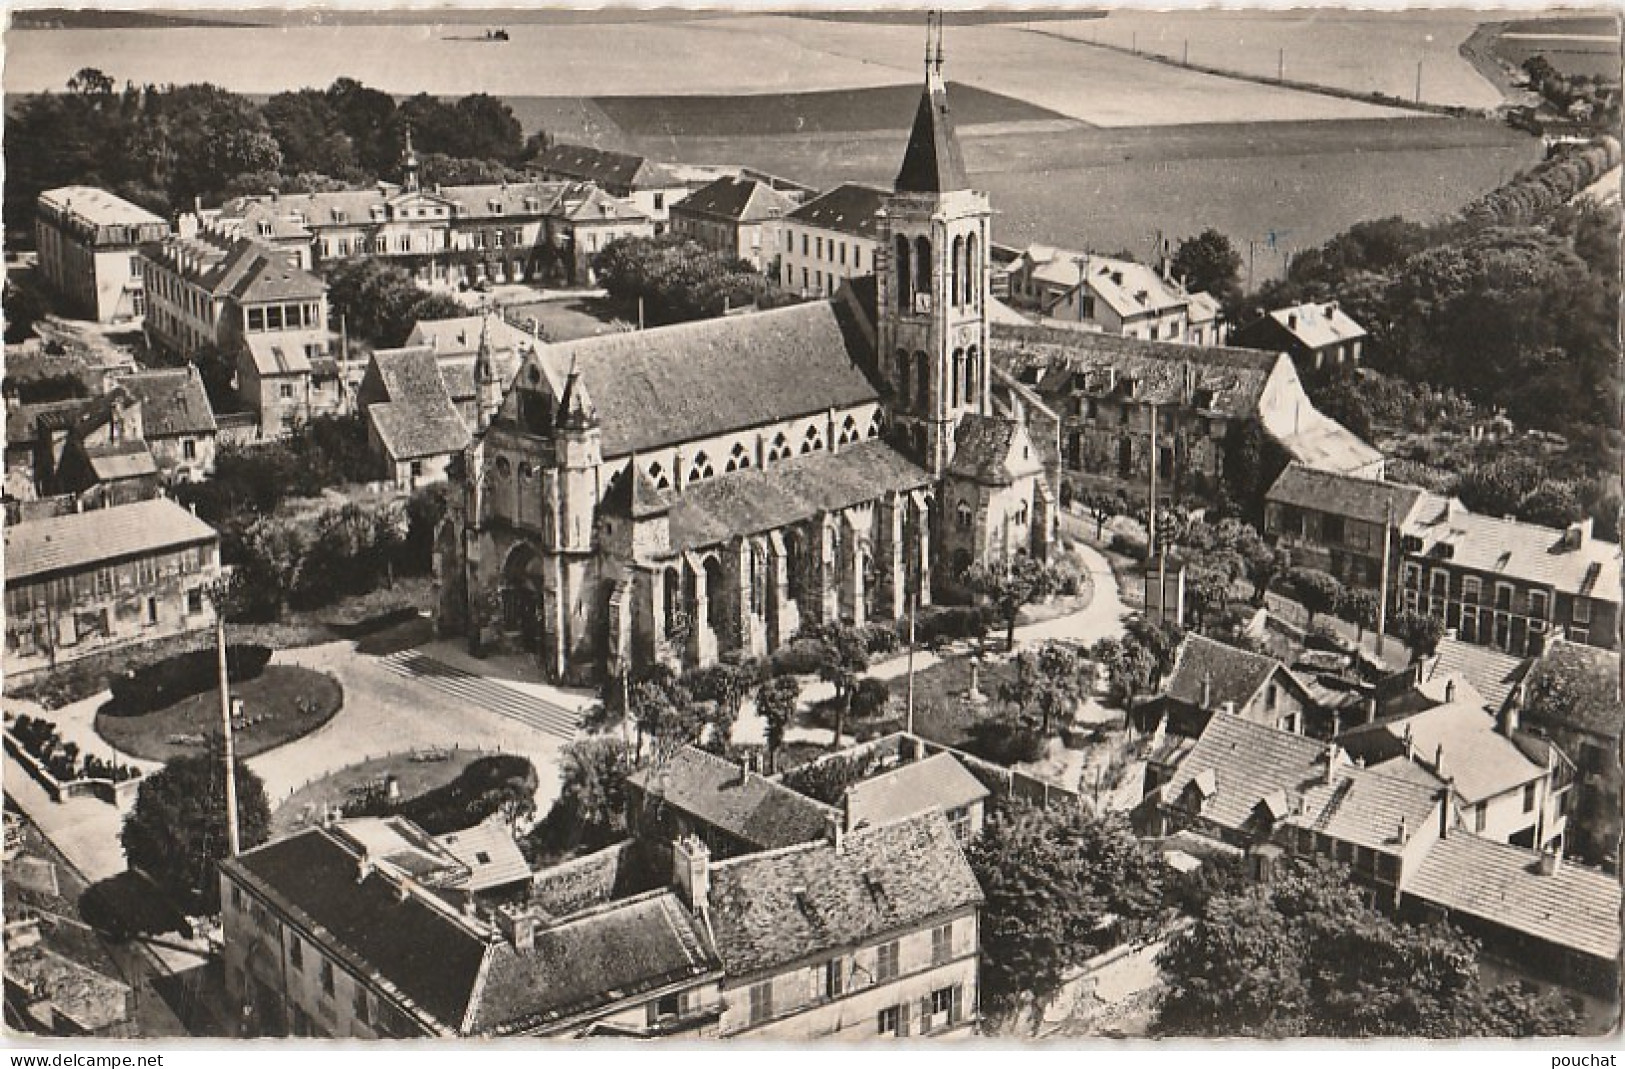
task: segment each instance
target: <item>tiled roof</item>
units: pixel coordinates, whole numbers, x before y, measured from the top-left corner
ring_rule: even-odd
[[[834,511],[879,498],[889,491],[907,491],[931,485],[932,476],[886,442],[872,439],[842,447],[838,453],[819,451],[769,465],[764,469],[745,469],[687,485],[681,493],[668,494],[671,547],[675,550],[695,549],[724,542],[735,536],[765,533],[826,511]]]
[[[1277,669],[1289,675],[1285,668],[1274,658],[1238,648],[1192,632],[1186,637],[1179,650],[1166,684],[1165,695],[1183,703],[1210,711],[1220,709],[1227,702],[1232,702],[1238,711],[1260,690]],[[1204,688],[1209,691],[1209,701],[1203,702]]]
[[[494,353],[515,352],[537,347],[538,340],[499,316],[470,315],[445,319],[418,320],[406,342],[407,347],[427,345],[434,349],[437,357],[443,361],[464,355],[471,360],[478,352],[482,330],[488,329],[490,344]]]
[[[440,371],[448,394],[454,402],[475,399],[477,392],[474,358],[445,359],[443,355],[438,355]],[[508,349],[493,352],[492,359],[499,382],[504,383],[504,392],[517,373],[522,358],[520,354]]]
[[[190,369],[160,369],[129,374],[120,378],[119,383],[133,398],[141,403],[144,436],[148,439],[183,435],[204,435],[216,433],[217,427],[212,408],[199,376]]]
[[[389,454],[397,461],[440,455],[461,450],[469,443],[469,432],[452,400],[435,354],[427,345],[374,351],[364,379],[362,393],[369,417]],[[388,401],[375,401],[380,395]]]
[[[246,875],[250,884],[275,896],[279,906],[347,954],[351,965],[382,980],[452,1033],[458,1031],[464,1021],[484,970],[488,944],[475,931],[421,894],[398,895],[395,882],[376,870],[361,880],[358,858],[322,828],[313,828],[247,852],[222,865]]]
[[[1299,398],[1290,414],[1277,409],[1265,409],[1264,430],[1279,443],[1291,459],[1311,467],[1350,474],[1380,475],[1384,459],[1383,454],[1335,421],[1321,413],[1305,398]]]
[[[301,344],[288,343],[275,334],[248,334],[246,339],[248,350],[259,376],[292,375],[302,374],[311,372],[311,364]]]
[[[560,201],[573,188],[569,182],[493,183],[437,187],[415,195],[448,202],[457,206],[457,219],[464,220],[490,218],[535,217],[556,212]],[[408,193],[395,199],[400,200],[414,195]]]
[[[635,456],[623,471],[614,477],[601,505],[607,512],[637,520],[645,519],[670,512],[670,500],[652,481]]]
[[[82,447],[82,452],[98,481],[106,482],[150,476],[158,474],[158,467],[147,443],[143,440],[107,443],[103,445]]]
[[[1399,829],[1402,822],[1411,829],[1421,828],[1426,820],[1434,819],[1439,800],[1435,790],[1406,776],[1398,776],[1340,761],[1332,782],[1326,782],[1326,743],[1244,720],[1237,715],[1212,715],[1203,733],[1163,789],[1165,799],[1176,799],[1198,777],[1210,778],[1213,789],[1200,814],[1225,828],[1251,833],[1260,830],[1256,822],[1261,802],[1275,794],[1286,798],[1293,808],[1285,823],[1387,854],[1400,853]]]
[[[1367,331],[1353,320],[1334,303],[1326,304],[1310,303],[1272,311],[1268,315],[1285,330],[1311,349],[1317,349],[1340,342],[1367,337]]]
[[[582,195],[566,199],[563,204],[562,217],[577,224],[600,223],[631,223],[648,221],[649,217],[628,201],[619,199],[595,186],[588,186],[582,191]]]
[[[1134,383],[1134,400],[1143,403],[1184,403],[1225,416],[1256,416],[1265,385],[1283,355],[1263,351],[1140,340],[1060,325],[994,323],[990,324],[992,351],[1000,364],[1019,381],[1035,386],[1046,398],[1074,395],[1101,397],[1122,396],[1128,380]]]
[[[8,582],[55,572],[84,568],[114,560],[217,541],[217,531],[172,500],[161,498],[110,508],[20,523],[5,527],[5,577]]]
[[[1300,463],[1289,463],[1267,493],[1268,501],[1381,525],[1390,517],[1396,526],[1402,524],[1423,497],[1424,491],[1417,487],[1312,468]]]
[[[1426,666],[1427,677],[1458,674],[1482,696],[1492,711],[1498,711],[1505,705],[1513,689],[1524,679],[1529,667],[1528,661],[1493,648],[1446,637],[1438,643],[1435,655]]]
[[[950,754],[940,753],[923,760],[911,762],[872,778],[854,784],[845,792],[848,820],[853,828],[876,827],[931,809],[946,811],[971,805],[988,797],[991,792]]]
[[[1089,288],[1121,317],[1128,318],[1148,313],[1165,313],[1185,307],[1188,299],[1168,283],[1152,268],[1135,262],[1091,255],[1087,263],[1087,277]]]
[[[962,190],[968,187],[965,168],[945,87],[939,69],[928,72],[901,166],[895,181],[895,190],[900,193],[932,193]]]
[[[673,177],[662,167],[639,155],[567,143],[554,143],[532,160],[532,166],[543,173],[559,175],[609,186],[643,189],[669,188],[675,184]]]
[[[1539,873],[1535,856],[1527,850],[1462,833],[1434,843],[1403,889],[1406,893],[1469,916],[1613,963],[1621,953],[1621,888],[1615,877],[1566,862],[1546,876]]]
[[[1428,766],[1435,775],[1454,780],[1456,791],[1469,806],[1518,788],[1543,776],[1546,769],[1530,760],[1515,742],[1498,731],[1496,719],[1479,701],[1466,700],[1440,705],[1401,717],[1391,718],[1353,729],[1339,738],[1352,755],[1364,757],[1370,767],[1385,769],[1389,761],[1408,762],[1403,741],[1408,730],[1415,749],[1413,759]]]
[[[790,213],[788,217],[798,223],[817,228],[835,231],[872,240],[878,237],[878,214],[889,195],[886,190],[862,184],[846,183],[808,201]]]
[[[1014,445],[1020,434],[1021,424],[1014,420],[983,416],[973,413],[964,417],[956,430],[954,455],[948,469],[948,474],[972,479],[988,485],[1011,485],[1016,478],[1042,472],[1042,461],[1033,453],[1024,459],[1013,456]]]
[[[466,1030],[475,1035],[514,1035],[677,983],[720,973],[717,958],[674,892],[659,891],[635,898],[611,903],[536,930],[534,949],[522,952],[506,941],[495,945]]]
[[[874,400],[879,396],[859,364],[868,352],[849,311],[825,300],[763,312],[680,324],[644,331],[615,333],[544,347],[541,357],[552,380],[562,382],[573,360],[599,410],[602,456],[612,458]]]
[[[753,223],[781,217],[796,206],[795,201],[763,181],[735,176],[722,176],[695,191],[673,205],[672,210],[699,214],[736,223]]]
[[[672,755],[663,767],[635,772],[628,781],[660,800],[759,849],[770,849],[823,839],[840,816],[836,810],[754,773],[746,774],[737,764],[687,745]]]
[[[288,253],[249,237],[237,237],[204,227],[188,238],[173,234],[162,242],[143,246],[144,255],[200,286],[216,297],[230,297],[245,303],[292,300],[317,301],[326,293],[326,285],[321,279],[296,265]]]
[[[440,835],[436,839],[471,873],[465,889],[474,893],[519,882],[529,882],[532,872],[520,851],[509,826],[498,815],[465,830]]]
[[[1432,558],[1440,544],[1450,546],[1449,566],[1549,586],[1558,591],[1618,603],[1621,583],[1620,544],[1587,537],[1579,547],[1565,547],[1565,531],[1528,523],[1453,510],[1447,515],[1436,516],[1431,522],[1412,523],[1406,532],[1422,539],[1422,548],[1412,557]]]
[[[900,821],[846,834],[840,846],[821,842],[719,862],[711,865],[711,921],[719,953],[730,978],[744,978],[773,971],[797,961],[849,950],[889,934],[918,929],[934,919],[981,904],[983,894],[942,813],[934,810]]]

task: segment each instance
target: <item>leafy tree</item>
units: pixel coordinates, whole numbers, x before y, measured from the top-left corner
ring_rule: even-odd
[[[532,860],[538,855],[593,851],[625,838],[627,807],[625,779],[635,769],[634,753],[622,740],[611,736],[579,739],[565,745],[560,760],[560,793],[552,808],[521,845]]]
[[[1521,502],[1541,485],[1543,474],[1538,463],[1527,457],[1510,456],[1484,464],[1471,466],[1459,476],[1453,492],[1469,510],[1495,516],[1510,516],[1516,513]]]
[[[646,320],[653,323],[677,322],[719,316],[727,309],[752,305],[773,306],[791,299],[749,262],[713,251],[689,236],[671,233],[657,237],[623,237],[610,242],[596,257],[593,265],[599,281],[614,299],[628,302],[643,301]]]
[[[684,683],[695,701],[711,703],[714,711],[709,719],[712,726],[711,745],[719,749],[726,747],[730,739],[733,725],[737,719],[745,696],[749,694],[759,678],[759,668],[754,664],[725,660],[692,672],[684,677]]]
[[[1374,417],[1364,384],[1356,373],[1346,368],[1339,368],[1330,375],[1306,376],[1306,391],[1317,409],[1343,426],[1362,440],[1370,441],[1375,438]]]
[[[859,680],[853,692],[851,706],[853,715],[861,720],[878,716],[886,710],[890,701],[890,688],[884,680],[871,677],[866,677]]]
[[[777,770],[777,755],[783,748],[787,728],[793,720],[799,703],[800,685],[798,678],[791,675],[773,676],[759,684],[756,694],[756,706],[766,724],[765,739],[771,772]]]
[[[1120,814],[1095,816],[1079,805],[1036,806],[1015,800],[991,815],[967,855],[986,897],[981,916],[984,965],[982,976],[983,1005],[994,1013],[1009,1014],[1029,1002],[1043,1008],[1059,993],[1063,977],[1074,966],[1131,935],[1160,913],[1161,865],[1140,844]]]
[[[1022,608],[1054,592],[1059,585],[1060,578],[1054,566],[1034,558],[1022,556],[1007,564],[974,564],[965,574],[966,586],[989,602],[1006,625],[1006,649],[1014,649],[1014,628]]]
[[[1105,637],[1097,641],[1090,651],[1090,658],[1107,670],[1109,699],[1113,704],[1126,710],[1131,710],[1138,696],[1153,688],[1152,679],[1158,667],[1154,653],[1139,643],[1126,637],[1122,638]]]
[[[411,573],[426,574],[432,571],[435,534],[447,514],[455,489],[450,481],[429,484],[413,491],[406,504],[407,531],[401,554],[403,570]]]
[[[419,319],[443,318],[466,314],[466,310],[446,294],[425,292],[399,267],[371,257],[343,261],[332,267],[327,274],[330,301],[335,315],[342,315],[351,334],[386,348],[402,345]]]
[[[1128,511],[1128,503],[1120,491],[1110,491],[1101,490],[1090,492],[1082,496],[1081,500],[1086,511],[1096,524],[1096,541],[1102,540],[1104,524],[1116,516],[1124,514]]]
[[[1182,240],[1173,257],[1171,267],[1174,277],[1182,278],[1190,292],[1206,292],[1229,309],[1240,295],[1240,277],[1243,261],[1227,236],[1212,228],[1207,228],[1199,234]]]
[[[1003,685],[1000,697],[1024,712],[1036,710],[1041,718],[1041,734],[1048,738],[1052,724],[1057,718],[1069,721],[1079,702],[1088,695],[1094,666],[1069,644],[1050,641],[1035,648],[1022,650],[1015,659],[1016,677]]]
[[[351,139],[342,126],[339,115],[328,95],[320,90],[307,88],[273,95],[262,107],[262,114],[281,151],[283,166],[290,174],[309,172],[331,175],[356,175],[358,162]]]
[[[642,755],[646,740],[653,740],[659,749],[679,747],[684,744],[699,744],[709,723],[702,714],[686,684],[664,665],[655,665],[645,670],[643,676],[631,685],[628,692],[630,718],[637,728],[637,751]]]
[[[349,138],[361,168],[372,175],[394,174],[398,167],[403,146],[396,136],[395,114],[397,106],[393,97],[381,91],[369,88],[350,78],[339,78],[325,91],[328,101],[336,113],[340,127]]]
[[[131,866],[142,869],[186,908],[212,914],[219,911],[219,883],[214,866],[227,855],[224,757],[215,740],[206,754],[175,757],[141,783],[133,809],[126,818],[119,838]],[[235,765],[238,827],[241,847],[247,849],[263,844],[270,835],[270,810],[263,782],[240,758]]]
[[[1402,924],[1367,906],[1344,866],[1320,862],[1293,866],[1273,882],[1219,894],[1209,900],[1195,926],[1174,938],[1158,960],[1167,983],[1152,1030],[1158,1035],[1241,1036],[1276,1038],[1293,1036],[1461,1038],[1475,1036],[1572,1034],[1578,1023],[1575,1012],[1555,995],[1541,1000],[1513,986],[1484,991],[1479,981],[1476,942],[1450,926]]]
[[[1227,573],[1209,567],[1195,566],[1186,571],[1186,594],[1198,625],[1214,617],[1222,615],[1229,608],[1231,579]]]
[[[1445,630],[1444,620],[1435,615],[1415,610],[1403,610],[1394,616],[1390,625],[1390,631],[1412,651],[1412,655],[1417,658],[1431,656],[1436,650]]]
[[[1341,618],[1356,625],[1359,630],[1359,637],[1363,639],[1365,631],[1376,628],[1380,603],[1380,596],[1377,592],[1366,589],[1347,587],[1337,605],[1336,614]]]
[[[1519,501],[1516,512],[1517,517],[1525,522],[1561,528],[1582,518],[1586,511],[1575,484],[1571,481],[1547,479],[1540,482]]]
[[[1308,623],[1312,627],[1317,615],[1335,613],[1344,593],[1343,584],[1328,572],[1308,567],[1295,567],[1288,572],[1287,580],[1294,596],[1304,607],[1308,614]]]
[[[848,787],[872,776],[879,770],[883,757],[877,750],[843,752],[830,755],[818,760],[799,765],[785,773],[783,780],[784,785],[806,796],[833,806],[840,806]]]
[[[852,712],[853,700],[859,675],[869,667],[869,653],[864,636],[860,631],[845,623],[833,623],[803,629],[801,637],[811,638],[819,644],[818,672],[820,679],[833,685],[836,693],[836,707],[837,717],[832,748],[840,748],[845,725]]]

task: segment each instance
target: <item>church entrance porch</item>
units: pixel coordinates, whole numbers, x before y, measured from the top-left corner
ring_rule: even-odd
[[[518,641],[526,652],[539,652],[543,581],[540,557],[528,545],[521,543],[512,550],[504,564],[499,591],[501,628],[507,638]]]

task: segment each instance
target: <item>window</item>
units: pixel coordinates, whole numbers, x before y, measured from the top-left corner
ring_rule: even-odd
[[[320,980],[323,992],[330,997],[334,994],[335,986],[334,970],[330,961],[324,959],[321,963],[320,970]]]
[[[947,811],[946,816],[956,840],[963,844],[970,841],[972,828],[969,807],[957,807]]]
[[[802,236],[802,245],[801,252],[804,257],[809,255],[809,248],[810,244],[808,235],[804,233]]]
[[[1536,802],[1537,784],[1532,782],[1524,786],[1523,795],[1523,812],[1528,813],[1534,810]]]
[[[894,940],[877,948],[876,976],[877,983],[897,978],[899,969],[899,957],[900,945],[898,941]]]
[[[671,1020],[680,1016],[683,1008],[683,997],[681,993],[671,993],[650,1004],[647,1009],[647,1024],[653,1026],[664,1020]]]
[[[1591,620],[1591,615],[1589,599],[1581,597],[1574,597],[1572,608],[1572,621],[1577,624],[1589,624]]]
[[[935,927],[932,931],[932,964],[939,965],[949,960],[952,955],[953,931],[951,923]]]
[[[765,1021],[773,1016],[773,991],[771,981],[766,981],[753,985],[749,990],[749,1023],[754,1025]]]
[[[838,957],[826,963],[824,968],[823,985],[823,993],[826,998],[834,998],[840,996],[844,989],[844,961]]]
[[[1461,583],[1461,600],[1465,603],[1476,604],[1480,601],[1482,581],[1477,576],[1464,576]]]
[[[1404,570],[1403,585],[1408,588],[1420,590],[1422,570],[1419,564],[1406,564]]]
[[[289,954],[290,965],[296,970],[302,970],[303,966],[303,962],[302,941],[296,936],[292,936],[290,941]]]
[[[933,991],[930,997],[930,1011],[934,1022],[939,1019],[946,1020],[952,1016],[954,999],[954,991],[951,986]]]
[[[410,464],[410,476],[415,479],[423,477],[424,472],[422,460],[413,460]]]
[[[1497,610],[1507,611],[1511,609],[1513,593],[1513,585],[1508,583],[1497,583],[1495,590],[1495,606]]]
[[[1485,831],[1487,824],[1487,803],[1482,803],[1474,808],[1474,827],[1475,833],[1481,834]]]
[[[182,443],[182,450],[184,459],[189,460],[195,460],[197,456],[197,445],[195,439],[184,439]]]
[[[902,1006],[891,1006],[880,1011],[877,1021],[877,1034],[883,1036],[902,1036]]]
[[[1544,620],[1548,614],[1547,594],[1543,591],[1530,591],[1529,596],[1528,615],[1538,620]]]
[[[285,400],[291,400],[294,396],[294,388],[292,383],[281,383],[279,386],[279,398]]]
[[[824,255],[824,239],[820,236],[815,239],[815,258],[822,259]]]
[[[1431,596],[1442,598],[1448,596],[1449,580],[1449,573],[1441,569],[1432,569],[1429,578],[1430,585],[1429,590]]]
[[[353,1003],[355,1019],[361,1023],[370,1025],[372,1016],[369,993],[364,989],[359,987],[355,990]]]
[[[971,508],[965,501],[961,500],[956,507],[956,522],[960,528],[967,529],[972,526],[973,518],[973,514]]]
[[[159,621],[159,616],[158,599],[155,597],[148,597],[146,601],[146,612],[145,621],[148,626],[156,625]]]
[[[664,209],[664,192],[655,192],[653,195],[653,204],[654,210],[659,211]]]
[[[233,885],[231,898],[234,908],[240,911],[243,906],[243,896],[240,886]]]
[[[203,606],[203,592],[201,588],[197,588],[188,592],[187,597],[187,610],[188,614],[197,614],[202,612]]]
[[[265,317],[263,309],[250,307],[247,311],[247,320],[248,330],[253,331],[261,331],[265,329]]]

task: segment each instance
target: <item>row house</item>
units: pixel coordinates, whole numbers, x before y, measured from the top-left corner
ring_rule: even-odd
[[[1042,317],[1086,326],[1119,336],[1213,346],[1224,345],[1222,318],[1217,302],[1206,294],[1192,294],[1167,274],[1136,262],[1042,245],[1031,245],[1005,270],[1012,304]]]
[[[1317,469],[1301,464],[1288,464],[1266,494],[1263,531],[1269,539],[1292,553],[1294,562],[1328,572],[1347,585],[1374,590],[1381,588],[1383,564],[1387,562],[1389,584],[1396,582],[1402,557],[1401,534],[1428,516],[1437,516],[1450,509],[1461,511],[1461,504],[1414,486]]]
[[[1611,649],[1616,647],[1621,583],[1620,544],[1594,539],[1589,518],[1561,529],[1474,514],[1460,509],[1448,508],[1419,517],[1402,530],[1403,559],[1397,593],[1398,606],[1439,616],[1463,640],[1522,656],[1538,654],[1550,637],[1561,635],[1573,642]]]
[[[1286,351],[1301,371],[1307,373],[1358,367],[1362,361],[1368,337],[1367,330],[1345,313],[1336,302],[1302,304],[1269,312],[1236,331],[1236,344],[1251,347]]]
[[[36,202],[35,231],[39,270],[49,285],[66,299],[71,313],[104,323],[139,318],[146,312],[140,250],[143,245],[163,240],[170,232],[170,225],[163,219],[104,190],[87,186],[68,186],[42,192]]]
[[[1336,472],[1381,476],[1383,455],[1313,407],[1289,359],[1284,354],[1233,348],[1216,348],[1127,338],[1065,326],[993,323],[991,338],[996,364],[1017,381],[1032,388],[1061,419],[1061,450],[1064,470],[1112,487],[1142,492],[1155,467],[1161,493],[1174,497],[1210,495],[1217,489],[1236,435],[1255,428],[1290,462]]]
[[[930,812],[828,841],[716,862],[697,838],[668,846],[669,879],[631,871],[626,844],[535,874],[533,887],[498,904],[470,893],[468,871],[447,848],[403,821],[324,824],[251,850],[220,865],[226,992],[246,1034],[358,1038],[583,1036],[813,1039],[964,1035],[977,1024],[980,890],[942,815]]]
[[[609,196],[629,203],[638,214],[649,220],[655,235],[664,233],[668,226],[672,206],[690,192],[691,186],[666,167],[640,155],[574,144],[554,142],[531,160],[529,166],[545,179],[595,186]]]
[[[1374,890],[1381,905],[1408,917],[1455,922],[1480,938],[1487,950],[1558,981],[1606,995],[1617,990],[1621,944],[1621,888],[1614,877],[1562,861],[1556,852],[1541,853],[1477,835],[1464,826],[1455,790],[1424,767],[1400,760],[1371,766],[1354,759],[1338,744],[1319,742],[1233,716],[1214,716],[1194,745],[1182,751],[1171,767],[1148,766],[1147,789],[1136,821],[1160,835],[1181,829],[1246,850],[1254,874],[1267,879],[1284,856],[1328,858],[1348,864],[1355,879]]]
[[[208,589],[221,576],[217,532],[173,501],[162,498],[15,524],[5,527],[6,643],[3,662],[8,685],[23,685],[83,658],[132,649],[157,640],[207,632],[216,623]]]
[[[849,182],[809,200],[787,213],[779,230],[777,255],[779,280],[784,289],[807,295],[833,295],[843,281],[877,273],[879,266],[874,258],[879,245],[882,211],[889,193],[882,188]]]
[[[796,207],[797,200],[765,181],[746,177],[721,176],[671,206],[671,228],[673,233],[689,236],[715,251],[745,260],[758,270],[773,274],[773,263],[779,252],[779,229],[786,214]]]

